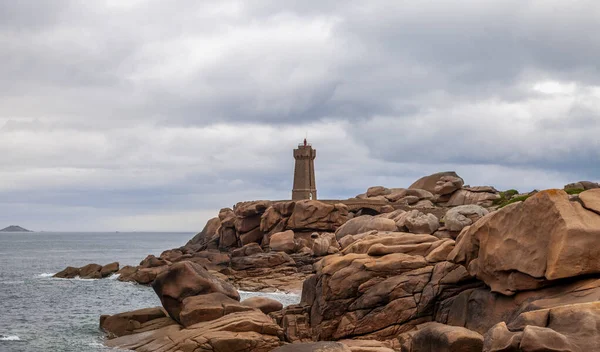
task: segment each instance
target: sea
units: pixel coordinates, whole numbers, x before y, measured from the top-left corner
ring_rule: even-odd
[[[57,232],[23,233],[0,233],[0,352],[30,352],[45,351],[75,352],[118,351],[103,346],[104,335],[99,328],[99,317],[103,314],[113,314],[143,308],[160,306],[160,302],[151,287],[117,281],[115,275],[105,279],[58,279],[51,276],[67,266],[82,266],[90,263],[105,264],[117,261],[122,265],[136,265],[149,254],[159,255],[164,250],[182,246],[193,237],[194,233],[158,233],[154,232],[118,233],[61,233]],[[240,291],[241,299],[258,295],[276,299],[287,305],[299,302],[299,295],[276,293],[257,293]]]

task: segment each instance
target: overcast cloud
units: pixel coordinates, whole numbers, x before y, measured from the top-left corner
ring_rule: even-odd
[[[405,187],[421,176],[438,171],[455,170],[471,185],[492,185],[500,189],[516,188],[522,191],[563,186],[566,182],[600,179],[600,1],[585,1],[322,1],[209,1],[109,0],[99,1],[0,1],[0,228],[14,223],[37,230],[138,230],[197,231],[221,208],[242,200],[290,198],[294,163],[291,150],[307,135],[317,150],[317,187],[321,198],[349,198],[374,185]]]

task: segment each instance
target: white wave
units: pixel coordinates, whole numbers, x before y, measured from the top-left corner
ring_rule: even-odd
[[[77,276],[72,279],[69,280],[84,281],[96,281],[99,279],[83,278],[79,277],[81,276]]]
[[[120,274],[115,274],[117,273],[110,275],[112,276],[107,277],[107,279],[112,280],[117,280],[120,276]]]
[[[16,281],[0,281],[1,284],[11,285],[12,284],[22,284],[25,282],[23,281],[20,280]]]
[[[9,336],[0,335],[0,341],[20,341],[20,339],[19,337],[15,335]]]
[[[54,273],[41,273],[43,274],[39,274],[38,277],[51,277],[56,274]]]
[[[300,303],[301,295],[294,293],[287,293],[279,291],[277,292],[256,292],[239,290],[240,298],[242,300],[252,297],[256,296],[260,296],[270,298],[276,300],[280,302],[285,306],[296,304]]]

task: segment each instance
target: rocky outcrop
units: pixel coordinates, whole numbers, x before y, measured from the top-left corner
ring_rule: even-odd
[[[440,226],[438,218],[434,215],[429,213],[427,214],[421,212],[421,211],[415,209],[404,213],[398,217],[398,219],[396,222],[397,228],[402,231],[405,230],[412,233],[421,234],[431,234],[437,230]]]
[[[451,240],[441,240],[429,235],[417,235],[405,233],[371,234],[346,247],[340,254],[326,257],[317,264],[317,273],[311,284],[306,284],[303,293],[303,302],[311,305],[310,322],[315,336],[321,340],[338,339],[358,337],[382,340],[389,339],[422,323],[433,319],[435,302],[445,295],[476,286],[464,267],[444,260],[455,243]]]
[[[465,227],[473,224],[484,216],[489,213],[486,209],[480,206],[476,205],[462,205],[451,209],[446,213],[443,219],[444,224],[446,228],[450,231],[461,231]]]
[[[215,238],[218,234],[219,227],[221,226],[221,221],[218,216],[209,220],[208,221],[202,231],[193,237],[186,245],[197,245],[200,247],[205,246]]]
[[[403,334],[399,338],[402,342],[402,351],[415,352],[481,352],[483,347],[484,337],[476,332],[475,332],[462,327],[452,326],[431,322],[416,326],[416,330]]]
[[[565,191],[566,190],[587,190],[600,188],[600,187],[599,183],[595,182],[587,181],[578,181],[580,182],[571,183],[564,186]]]
[[[543,351],[592,351],[597,349],[600,344],[600,332],[597,327],[600,322],[600,302],[590,302],[525,312],[520,314],[509,326],[504,322],[498,323],[487,332],[485,336],[484,351],[520,351],[524,352]]]
[[[313,200],[305,200],[301,201],[297,201],[293,211],[290,217],[286,228],[294,230],[311,230],[334,231],[348,220],[348,208],[343,204],[337,204],[333,205]]]
[[[336,238],[339,240],[348,235],[354,235],[374,230],[379,231],[395,231],[397,228],[396,223],[391,219],[371,216],[369,215],[364,215],[349,220],[340,227],[339,227],[335,233]]]
[[[464,183],[463,179],[458,176],[455,171],[449,171],[447,172],[442,172],[423,177],[416,181],[411,186],[410,184],[409,189],[418,189],[425,190],[434,194],[444,195],[449,194],[461,188]]]
[[[539,288],[551,281],[584,275],[600,273],[600,263],[596,260],[600,255],[600,216],[578,202],[570,201],[568,196],[563,190],[548,190],[539,192],[525,201],[509,205],[496,212],[488,214],[475,224],[463,230],[457,241],[457,245],[449,259],[468,267],[469,272],[490,286],[492,291],[510,295],[521,290],[529,290]],[[587,191],[581,194],[590,204],[600,194]]]
[[[177,323],[167,316],[166,312],[160,307],[146,308],[129,312],[121,313],[113,315],[102,315],[100,318],[100,328],[106,333],[108,338],[113,338],[150,331],[171,325],[176,325]]]
[[[481,191],[477,191],[466,189],[462,189],[453,193],[446,203],[443,204],[446,206],[453,207],[463,205],[473,204],[478,205],[489,207],[493,205],[494,201],[500,199],[500,195],[496,192]]]
[[[248,311],[252,310],[253,308],[242,304],[238,301],[224,294],[217,292],[213,293],[189,296],[181,301],[181,310],[179,314],[179,320],[181,325],[188,327],[200,322],[211,321],[232,313]]]
[[[211,293],[220,293],[233,299],[239,301],[239,295],[232,285],[217,278],[208,273],[202,266],[192,262],[186,261],[172,264],[167,271],[159,275],[154,281],[152,286],[161,301],[163,306],[171,318],[180,323],[180,314],[184,306],[184,300],[188,297]]]
[[[53,277],[58,278],[66,278],[70,279],[78,277],[84,279],[99,279],[107,277],[119,271],[119,262],[114,262],[104,266],[97,264],[89,264],[79,268],[70,266],[59,272],[53,275]]]
[[[123,336],[106,341],[105,345],[109,347],[132,350],[140,352],[153,352],[159,350],[165,352],[192,351],[228,351],[251,352],[269,352],[283,344],[281,340],[282,330],[274,321],[259,310],[252,310],[228,314],[216,319],[198,323],[186,328],[180,325],[176,324],[141,333]]]
[[[270,236],[269,246],[272,251],[280,251],[285,252],[289,254],[295,252],[297,245],[294,239],[294,232],[288,229],[287,231],[275,233]]]
[[[265,297],[258,296],[254,296],[246,299],[241,302],[241,304],[250,307],[260,309],[263,313],[267,314],[279,311],[283,309],[283,305],[281,302]]]

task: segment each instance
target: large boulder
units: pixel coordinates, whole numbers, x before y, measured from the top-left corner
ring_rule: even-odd
[[[69,266],[67,267],[61,271],[53,275],[53,277],[58,278],[64,278],[71,279],[77,277],[79,274],[80,269],[76,267]]]
[[[253,308],[242,304],[238,301],[218,292],[188,297],[182,301],[182,309],[179,316],[180,318],[180,322],[183,326],[188,327],[197,323],[207,321],[214,320],[231,313],[252,310]]]
[[[235,288],[230,284],[219,279],[206,271],[201,265],[188,261],[183,261],[171,265],[168,270],[158,276],[153,282],[152,287],[160,299],[162,304],[165,309],[174,320],[180,322],[180,313],[183,307],[183,303],[184,299],[193,296],[212,293],[221,293],[234,299],[239,301],[239,294]]]
[[[287,224],[287,229],[294,230],[309,230],[334,231],[348,220],[348,209],[346,205],[340,203],[334,205],[321,202],[314,200],[297,201],[292,214]]]
[[[384,196],[390,194],[392,191],[389,189],[382,186],[374,186],[369,188],[368,189],[366,193],[366,194],[368,198],[380,196]]]
[[[434,194],[446,194],[451,193],[460,188],[464,183],[463,179],[459,176],[453,171],[446,172],[442,172],[423,177],[413,183],[408,189],[420,189],[428,191]]]
[[[218,248],[222,250],[227,250],[234,247],[238,247],[239,242],[239,238],[236,231],[235,226],[236,215],[232,209],[228,208],[224,208],[220,210],[218,217],[221,222],[221,225],[218,230],[219,242]]]
[[[443,219],[445,227],[450,231],[461,231],[465,227],[471,225],[484,216],[489,213],[486,209],[480,206],[476,205],[464,205],[452,208],[446,213]]]
[[[335,233],[337,239],[339,240],[347,235],[354,235],[374,230],[381,231],[394,231],[397,229],[394,220],[382,217],[376,217],[368,215],[363,215],[349,220],[337,229]]]
[[[594,211],[586,209],[581,203],[569,200],[568,194],[561,190],[545,190],[537,193],[523,202],[517,202],[485,216],[477,222],[462,231],[457,240],[457,246],[448,258],[454,262],[465,265],[471,274],[485,282],[495,292],[511,295],[520,290],[529,290],[538,288],[553,280],[569,278],[583,275],[600,273],[600,230],[600,215]],[[591,203],[600,198],[600,194],[587,191],[581,194]]]
[[[524,352],[551,351],[573,351],[595,351],[600,345],[600,331],[598,327],[600,323],[600,302],[589,302],[521,313],[509,327],[505,322],[498,323],[485,334],[484,351],[520,351]]]
[[[236,216],[241,217],[250,217],[263,214],[266,210],[266,209],[270,207],[272,203],[271,201],[263,200],[259,200],[257,201],[252,201],[240,202],[235,205],[233,210]]]
[[[214,320],[200,322],[186,328],[179,325],[172,325],[141,333],[124,336],[109,340],[105,344],[109,347],[125,350],[132,350],[140,352],[148,352],[161,351],[166,352],[189,351],[206,351],[223,352],[227,351],[246,352],[269,352],[283,344],[279,336],[282,336],[282,330],[272,319],[261,312],[254,310],[231,313]]]
[[[275,228],[291,215],[295,207],[296,202],[292,201],[287,202],[279,202],[275,203],[270,207],[261,215],[260,230],[266,233],[269,232]]]
[[[495,200],[501,199],[498,193],[483,191],[482,192],[465,189],[460,189],[452,194],[452,195],[449,199],[445,204],[447,206],[451,206],[451,207],[463,205],[474,204],[484,206],[492,206]]]
[[[98,264],[92,264],[94,263],[83,266],[79,270],[79,274],[80,278],[87,279],[97,279],[102,278],[101,269],[102,271],[102,266]]]
[[[484,337],[478,333],[462,327],[446,325],[438,323],[432,322],[417,326],[417,331],[410,333],[410,338],[404,338],[403,350],[414,352],[482,352]]]
[[[268,314],[274,312],[279,311],[283,309],[283,304],[276,300],[265,297],[259,296],[253,296],[255,297],[250,297],[242,301],[241,304],[245,306],[260,309],[263,313]]]
[[[566,190],[578,190],[576,189],[583,190],[588,190],[593,189],[600,188],[600,186],[597,182],[585,181],[578,181],[580,182],[571,183],[564,186],[565,191]]]
[[[441,177],[437,182],[434,188],[434,193],[442,196],[450,194],[461,188],[464,184],[463,179],[457,176],[446,175]]]
[[[103,266],[102,267],[100,271],[102,279],[103,278],[107,277],[119,271],[119,264],[118,262],[114,262]]]
[[[285,252],[289,254],[294,252],[296,248],[296,244],[294,238],[294,232],[291,230],[287,230],[287,231],[276,233],[270,236],[269,246],[272,251],[278,251]]]
[[[128,312],[121,313],[113,315],[102,315],[100,318],[100,328],[106,333],[108,338],[112,338],[129,335],[159,328],[175,324],[177,323],[169,318],[161,307],[155,307],[153,308],[146,308]]]
[[[221,221],[218,216],[209,220],[208,221],[202,231],[195,235],[186,245],[201,245],[205,244],[214,237],[218,235],[218,230],[221,225]]]
[[[402,230],[407,229],[409,232],[419,234],[432,234],[440,227],[439,220],[436,216],[430,213],[425,214],[418,210],[414,209],[400,215],[398,219],[395,223],[398,229]]]

